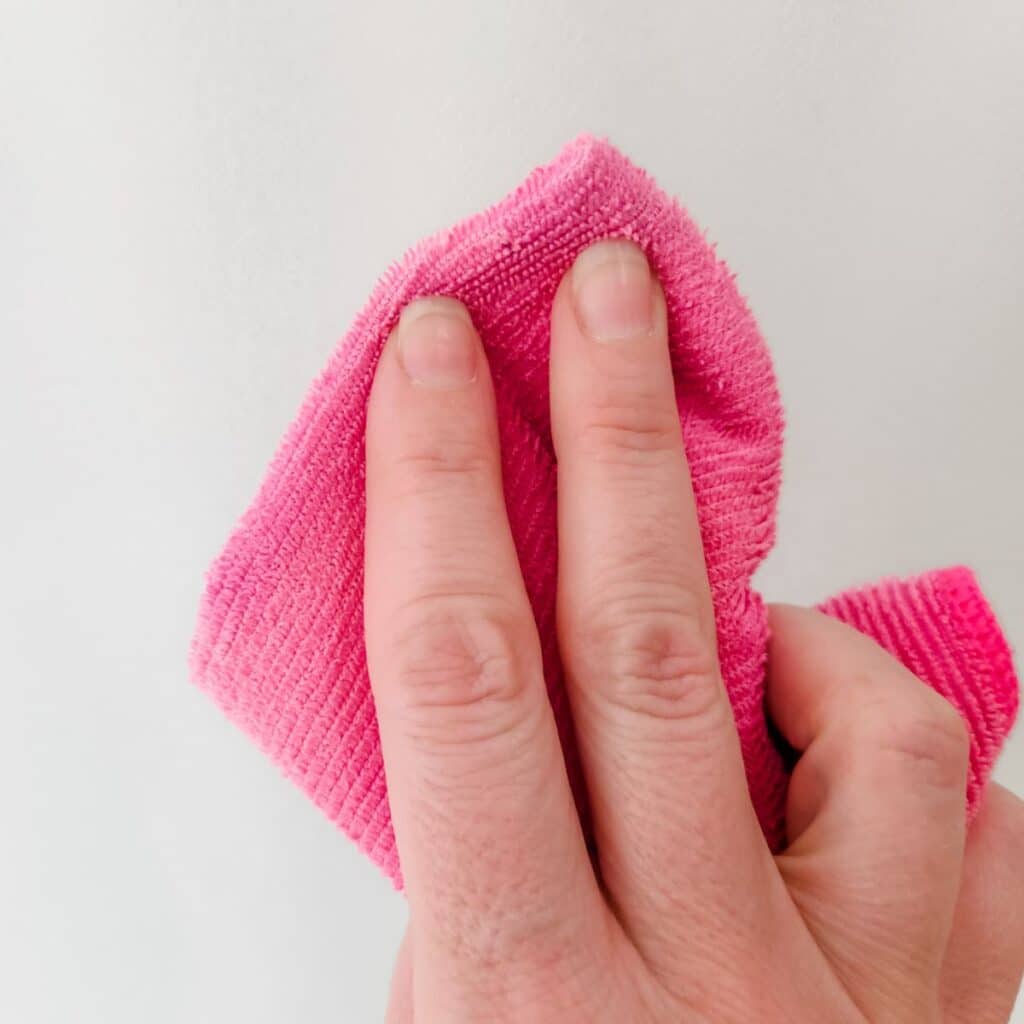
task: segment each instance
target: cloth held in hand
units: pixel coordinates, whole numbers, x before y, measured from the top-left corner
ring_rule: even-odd
[[[731,273],[681,207],[610,144],[582,135],[497,205],[421,243],[385,274],[314,384],[273,459],[258,493],[209,571],[191,654],[191,676],[400,887],[402,878],[391,824],[377,725],[366,666],[362,620],[366,405],[382,344],[406,303],[423,294],[450,294],[466,304],[485,344],[495,383],[509,519],[542,641],[547,684],[577,798],[585,805],[554,633],[556,546],[556,474],[548,412],[549,312],[558,283],[583,248],[602,237],[628,237],[644,248],[666,294],[676,391],[714,600],[722,670],[733,708],[753,803],[768,841],[776,850],[784,841],[784,802],[790,759],[773,736],[763,708],[768,618],[750,578],[774,541],[784,421],[770,356]],[[971,754],[967,806],[972,811],[1017,710],[1017,688],[1009,648],[970,570],[957,567],[849,592],[824,603],[822,609],[874,638],[956,706],[970,730]]]

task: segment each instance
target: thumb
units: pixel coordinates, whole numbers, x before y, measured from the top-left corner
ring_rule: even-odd
[[[923,1020],[934,1016],[938,981],[956,900],[964,848],[968,743],[965,726],[954,707],[875,643],[857,631],[816,611],[779,605],[769,609],[768,710],[778,729],[798,755],[787,798],[788,848],[776,860],[805,921],[834,968],[869,1017]]]

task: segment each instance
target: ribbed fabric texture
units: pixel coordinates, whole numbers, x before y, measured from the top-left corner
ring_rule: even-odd
[[[821,604],[821,610],[867,634],[952,703],[964,718],[972,738],[967,793],[969,811],[973,812],[1006,734],[1012,726],[1017,708],[1018,693],[1010,649],[971,571],[963,566],[928,573],[910,581],[889,580],[865,589],[848,591]]]
[[[401,882],[364,652],[362,614],[366,403],[379,351],[405,303],[423,294],[451,294],[466,303],[485,343],[495,382],[509,519],[542,640],[547,683],[576,794],[585,808],[554,632],[556,551],[555,466],[548,415],[549,310],[558,282],[583,247],[605,236],[630,237],[644,248],[666,294],[676,389],[716,612],[721,665],[739,731],[752,800],[772,848],[783,843],[786,758],[772,740],[763,706],[768,617],[750,579],[773,541],[784,421],[768,351],[728,269],[679,205],[610,144],[583,135],[499,204],[421,243],[386,273],[308,394],[252,503],[209,572],[191,656],[192,677],[400,887]],[[1017,711],[1017,685],[1007,645],[969,569],[957,568],[855,591],[828,601],[823,610],[874,637],[958,707],[971,731],[972,751],[968,805],[972,809]]]

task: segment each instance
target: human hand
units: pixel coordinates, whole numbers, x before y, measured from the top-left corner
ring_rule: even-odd
[[[366,639],[394,824],[410,906],[410,931],[397,965],[388,1020],[396,1024],[458,1022],[900,1021],[984,1023],[1007,1020],[1024,963],[1024,812],[1018,799],[992,786],[965,843],[966,732],[953,708],[870,640],[815,611],[772,607],[767,706],[780,733],[801,753],[789,789],[787,850],[772,857],[750,804],[731,710],[718,667],[713,609],[673,388],[663,295],[639,249],[618,241],[587,249],[561,285],[552,309],[551,416],[559,482],[558,636],[593,819],[594,857],[584,842],[545,689],[538,638],[505,513],[493,391],[483,348],[464,308],[452,299],[420,299],[408,308],[384,349],[375,379],[367,426]]]

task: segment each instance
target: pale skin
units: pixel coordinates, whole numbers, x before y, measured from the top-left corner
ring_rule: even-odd
[[[718,665],[713,611],[671,376],[663,295],[639,248],[607,240],[586,250],[563,281],[551,308],[551,424],[558,462],[558,637],[593,817],[594,856],[584,843],[545,690],[537,631],[526,596],[505,510],[492,385],[484,348],[465,308],[449,297],[423,298],[408,306],[384,348],[373,386],[367,431],[366,644],[411,921],[392,984],[388,1024],[724,1022],[938,1022],[994,1024],[1008,1019],[1024,965],[1024,806],[1003,788],[990,786],[975,823],[965,829],[966,733],[955,710],[866,637],[809,609],[772,605],[767,699],[771,718],[800,756],[788,794],[786,850],[774,857],[764,841],[748,797],[734,724]]]

